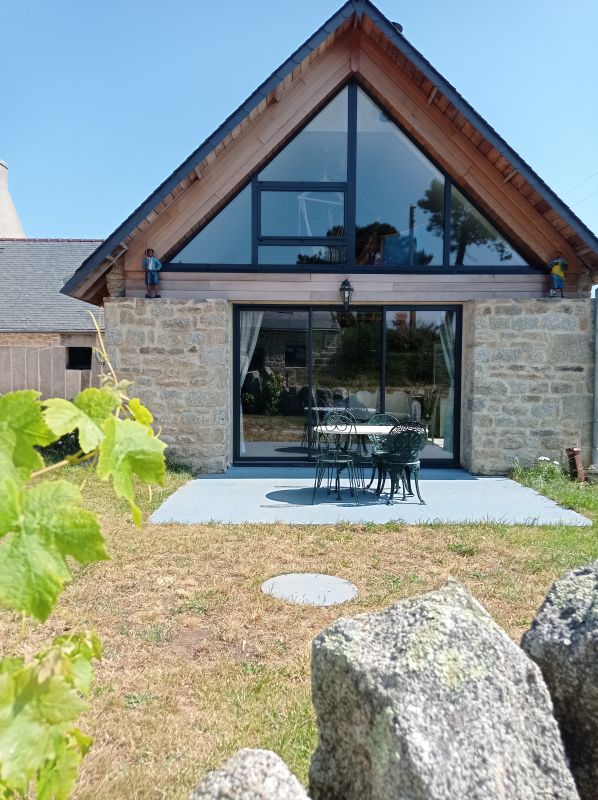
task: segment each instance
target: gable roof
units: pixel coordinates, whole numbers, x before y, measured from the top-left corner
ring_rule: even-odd
[[[402,61],[411,78],[428,96],[427,102],[438,107],[457,129],[473,143],[496,168],[505,184],[510,182],[529,203],[530,209],[544,216],[585,266],[598,272],[598,238],[544,182],[533,170],[465,100],[457,91],[403,35],[401,26],[391,22],[368,0],[349,0],[254,91],[252,95],[163,182],[81,265],[61,291],[79,297],[97,295],[97,283],[118,257],[125,252],[133,238],[141,233],[187,188],[200,177],[197,171],[202,162],[215,157],[255,115],[276,100],[276,91],[300,73],[301,66],[321,53],[353,25],[357,25],[387,50],[395,49],[394,60]]]
[[[98,307],[64,295],[60,293],[65,280],[73,270],[99,246],[100,240],[0,239],[0,277],[2,284],[0,295],[0,332],[91,332],[95,330],[88,311],[92,311],[98,317]]]

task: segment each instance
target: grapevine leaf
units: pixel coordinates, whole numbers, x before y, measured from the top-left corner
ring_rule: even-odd
[[[0,721],[0,784],[5,783],[24,793],[32,776],[43,764],[51,750],[51,737],[49,727],[36,717],[36,708],[33,702],[23,702],[24,698],[16,697],[12,706],[12,711],[5,720]],[[22,703],[21,708],[16,707],[19,699]]]
[[[14,462],[14,452],[16,444],[16,434],[11,430],[0,430],[0,478],[10,477],[20,482],[26,481],[29,475],[29,471],[22,468],[19,470]]]
[[[128,407],[135,420],[145,426],[150,426],[154,420],[153,416],[149,410],[140,402],[139,398],[133,398],[128,402]]]
[[[0,549],[0,599],[16,611],[23,610],[42,621],[47,619],[66,580],[71,576],[63,559],[54,551],[50,549],[35,536],[18,533],[10,538]]]
[[[14,481],[9,478],[0,480],[0,538],[13,529],[20,512],[19,503],[19,490]]]
[[[28,473],[32,471],[43,467],[44,463],[40,454],[35,450],[35,446],[46,446],[58,438],[48,427],[44,421],[41,412],[40,393],[32,390],[22,390],[0,396],[0,434],[9,431],[13,433],[15,437],[14,447],[12,456],[15,466],[25,468]]]
[[[77,781],[79,765],[84,754],[80,749],[70,748],[62,735],[54,748],[54,759],[46,762],[40,770],[36,785],[38,800],[66,800],[70,795]]]
[[[96,449],[103,436],[102,431],[90,417],[71,402],[60,398],[55,398],[45,401],[44,419],[51,430],[59,437],[78,429],[78,437],[80,446],[84,453],[88,453]]]
[[[85,695],[89,694],[93,677],[93,670],[89,660],[79,653],[72,661],[71,668],[71,675],[74,685],[78,691]]]
[[[73,726],[74,719],[87,707],[79,696],[74,666],[83,658],[90,667],[96,635],[87,633],[57,638],[49,649],[36,655],[32,663],[26,664],[22,658],[5,658],[0,660],[0,797],[29,796],[30,784],[35,783],[38,800],[66,800],[74,788],[81,759],[88,752],[92,739]]]
[[[93,388],[88,388],[79,393],[74,399],[73,404],[91,419],[99,427],[112,413],[118,406],[118,400],[111,391],[103,389]]]
[[[141,525],[141,513],[134,501],[132,477],[135,473],[144,483],[163,485],[165,478],[164,448],[165,444],[153,436],[152,430],[134,420],[110,417],[103,426],[105,437],[100,445],[97,472],[101,480],[111,477],[116,494],[128,500],[135,523]]]
[[[53,481],[20,491],[17,508],[22,512],[6,518],[5,527],[12,534],[0,549],[0,598],[15,610],[24,610],[42,621],[46,619],[70,575],[65,556],[71,556],[81,563],[89,563],[107,558],[98,522],[92,513],[80,508],[81,498],[78,488],[65,481]]]
[[[52,724],[62,722],[71,721],[77,718],[88,707],[62,677],[52,677],[41,685],[38,691],[37,707],[39,715],[46,721]]]

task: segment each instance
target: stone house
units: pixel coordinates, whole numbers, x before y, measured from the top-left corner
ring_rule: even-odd
[[[0,294],[0,394],[21,389],[36,389],[44,396],[71,399],[82,389],[98,383],[99,365],[91,355],[96,343],[96,334],[89,311],[102,321],[102,314],[96,306],[67,297],[60,292],[65,280],[79,264],[97,248],[100,242],[87,240],[59,240],[12,238],[0,238],[0,273],[3,288]]]
[[[580,444],[588,461],[593,443],[595,321],[589,290],[598,267],[598,239],[410,43],[397,23],[389,22],[369,0],[350,0],[280,67],[77,269],[62,291],[105,308],[106,339],[117,370],[135,381],[140,395],[153,409],[176,458],[199,470],[222,470],[231,464],[305,463],[314,451],[313,426],[327,407],[351,407],[366,416],[381,411],[424,419],[428,427],[427,464],[461,465],[478,473],[501,472],[541,455],[562,458],[565,446]],[[163,262],[161,299],[146,299],[141,259],[149,246]],[[564,298],[548,298],[549,277],[546,265],[555,258],[567,260]]]

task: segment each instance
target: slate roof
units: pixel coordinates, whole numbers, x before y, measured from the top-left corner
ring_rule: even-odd
[[[78,332],[95,330],[88,311],[98,314],[98,307],[60,293],[64,283],[80,264],[101,244],[101,240],[47,239],[0,239],[0,332]]]

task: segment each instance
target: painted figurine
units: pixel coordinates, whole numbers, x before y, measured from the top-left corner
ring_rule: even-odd
[[[142,264],[145,274],[146,293],[144,297],[149,298],[153,297],[151,293],[153,288],[155,298],[160,298],[159,289],[159,271],[162,267],[161,262],[154,255],[154,251],[151,247],[145,251],[145,255]]]
[[[547,267],[550,272],[551,278],[551,286],[549,296],[552,297],[557,297],[557,293],[560,292],[560,297],[563,298],[564,294],[563,292],[564,288],[565,274],[569,266],[567,261],[559,253],[559,256],[548,263]]]

